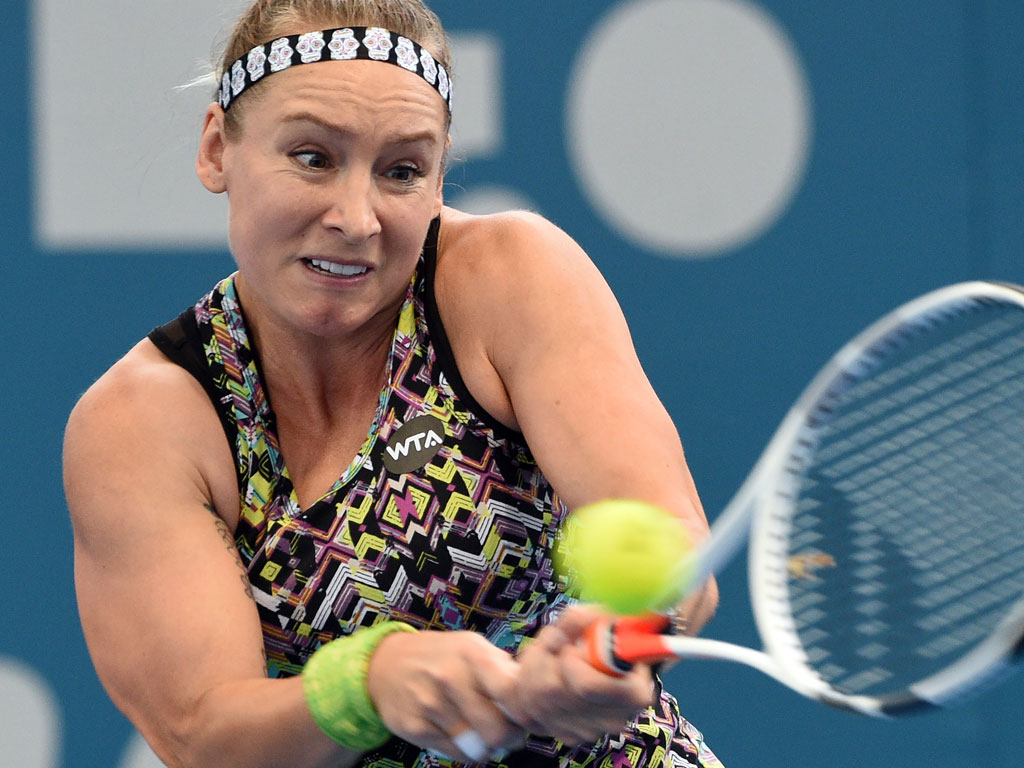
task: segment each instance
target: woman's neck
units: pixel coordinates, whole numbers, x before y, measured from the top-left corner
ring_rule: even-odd
[[[373,422],[382,388],[387,385],[388,363],[397,315],[396,310],[389,324],[380,323],[361,332],[357,338],[329,339],[304,337],[272,323],[258,321],[249,328],[261,357],[262,374],[274,413],[276,437],[300,504],[304,508],[327,492],[357,454]]]
[[[384,382],[394,329],[394,320],[389,324],[377,323],[375,328],[368,328],[350,337],[327,340],[315,337],[302,337],[265,322],[252,329],[255,346],[260,352],[263,376],[276,413],[295,412],[304,419],[328,427],[338,419],[345,420],[345,412],[355,404],[375,400]]]

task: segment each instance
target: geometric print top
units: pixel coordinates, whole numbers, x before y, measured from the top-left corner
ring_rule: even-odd
[[[512,654],[568,603],[564,584],[554,573],[551,551],[567,510],[539,469],[521,435],[493,420],[478,406],[460,379],[434,300],[433,281],[439,220],[434,221],[398,317],[387,362],[386,377],[370,430],[355,458],[329,491],[307,509],[301,509],[278,445],[274,415],[231,276],[177,318],[148,337],[171,359],[193,373],[209,395],[234,451],[242,513],[234,536],[259,609],[270,677],[296,675],[319,645],[384,620],[399,620],[422,629],[474,631]],[[530,739],[527,752],[510,755],[505,765],[584,765],[593,763],[611,743],[570,750],[551,740]],[[363,766],[445,765],[450,764],[396,737],[364,758]],[[649,764],[648,749],[638,742],[628,765]],[[685,753],[696,757],[700,744],[687,737]],[[681,718],[660,724],[677,732],[685,723]],[[660,737],[662,757],[670,744]]]

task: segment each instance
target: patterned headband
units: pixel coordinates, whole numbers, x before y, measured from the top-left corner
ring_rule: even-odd
[[[235,61],[224,75],[216,97],[226,112],[241,93],[264,77],[297,65],[328,61],[361,59],[385,62],[399,66],[420,76],[437,91],[445,102],[450,116],[452,104],[452,87],[447,70],[435,61],[429,51],[410,39],[380,27],[347,27],[283,37],[253,48],[249,53]]]

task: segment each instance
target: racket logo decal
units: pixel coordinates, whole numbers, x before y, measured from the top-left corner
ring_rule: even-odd
[[[396,431],[387,442],[383,455],[383,461],[387,470],[395,474],[404,474],[415,471],[425,466],[436,456],[443,444],[445,433],[444,423],[434,416],[424,415],[412,419]]]
[[[787,569],[792,578],[801,580],[819,578],[816,573],[822,569],[836,567],[835,558],[826,553],[815,552],[792,555],[788,558]]]

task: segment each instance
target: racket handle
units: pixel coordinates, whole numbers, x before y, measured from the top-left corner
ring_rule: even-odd
[[[606,674],[621,677],[630,671],[636,663],[659,663],[675,656],[665,643],[666,633],[670,626],[670,618],[659,614],[649,614],[643,616],[618,618],[602,617],[595,621],[585,630],[584,641],[589,661],[593,666]]]

